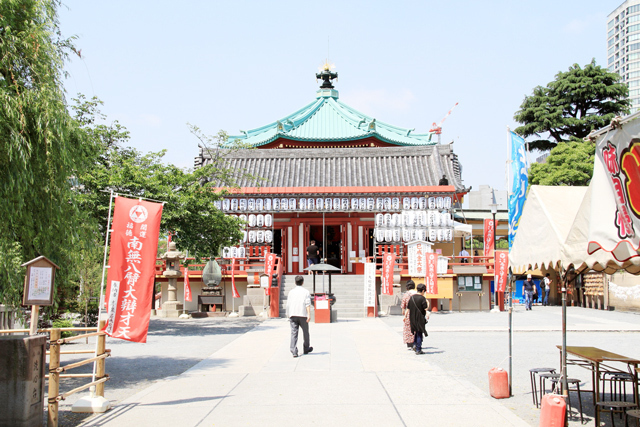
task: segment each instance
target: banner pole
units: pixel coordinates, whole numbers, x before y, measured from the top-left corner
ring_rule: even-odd
[[[110,201],[109,205],[107,226],[105,234],[105,242],[103,260],[103,266],[101,282],[100,291],[100,296],[98,302],[99,307],[98,318],[98,323],[100,320],[102,311],[103,303],[104,290],[105,276],[106,269],[108,268],[107,263],[107,253],[110,231],[111,233],[111,218],[113,198],[113,189],[110,192]],[[95,381],[96,373],[96,363],[94,360],[93,367],[92,378],[92,382]],[[94,357],[98,356],[98,340],[96,340],[96,348]]]

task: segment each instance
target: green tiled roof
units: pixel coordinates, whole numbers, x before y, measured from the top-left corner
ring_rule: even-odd
[[[432,133],[414,134],[411,129],[404,129],[381,122],[358,111],[339,101],[337,90],[319,89],[316,100],[299,110],[283,118],[265,126],[251,130],[240,135],[229,136],[229,141],[239,140],[244,143],[257,147],[270,143],[280,137],[300,141],[326,142],[353,141],[374,136],[382,141],[395,145],[406,146],[414,146],[435,145],[437,141],[432,141]]]

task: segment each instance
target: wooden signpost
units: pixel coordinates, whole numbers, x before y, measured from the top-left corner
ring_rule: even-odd
[[[24,287],[23,300],[22,306],[32,305],[31,316],[30,335],[36,335],[39,316],[39,310],[40,306],[51,306],[53,302],[54,281],[55,277],[55,270],[60,268],[57,265],[44,256],[41,256],[21,265],[27,268]]]

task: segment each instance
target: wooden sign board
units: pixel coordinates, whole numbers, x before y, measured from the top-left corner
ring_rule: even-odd
[[[55,272],[59,267],[44,256],[41,256],[22,265],[27,268],[25,279],[23,299],[23,305],[51,306],[53,303],[53,296]]]

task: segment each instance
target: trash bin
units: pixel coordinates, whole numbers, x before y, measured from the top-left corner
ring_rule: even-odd
[[[315,294],[314,302],[315,318],[315,323],[331,323],[331,306],[329,298],[327,294]]]
[[[0,426],[42,426],[44,410],[44,381],[46,346],[47,337],[43,335],[35,335],[31,336],[0,336],[0,396]]]

